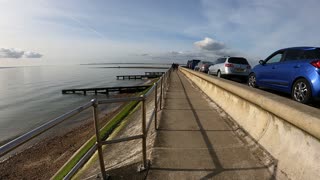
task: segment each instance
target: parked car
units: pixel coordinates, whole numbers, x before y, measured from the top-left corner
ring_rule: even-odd
[[[246,59],[242,57],[223,57],[216,60],[213,65],[210,66],[208,72],[209,75],[215,75],[218,77],[232,77],[237,76],[235,77],[240,77],[243,79],[247,79],[248,76],[251,71],[251,67]]]
[[[189,60],[187,63],[187,67],[190,69],[194,69],[195,67],[201,60],[197,60],[193,59],[194,60]]]
[[[296,101],[303,103],[308,103],[312,100],[318,100],[320,96],[320,47],[294,47],[279,50],[275,52],[268,57],[264,60],[260,60],[258,65],[253,68],[249,76],[248,81],[248,85],[252,87],[264,87],[283,92],[291,94],[292,98]]]
[[[187,66],[185,67],[190,69],[191,64],[191,60],[188,60],[186,65]]]
[[[208,72],[210,66],[213,65],[213,62],[207,61],[202,61],[198,63],[197,68],[198,71],[206,73]]]
[[[198,71],[199,71],[199,67],[200,66],[196,65],[193,70]]]

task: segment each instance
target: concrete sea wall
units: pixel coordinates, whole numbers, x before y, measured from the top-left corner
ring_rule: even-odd
[[[320,179],[320,110],[315,108],[304,105],[283,97],[248,87],[244,85],[223,79],[218,78],[183,68],[179,70],[203,91],[203,92],[222,108],[247,132],[278,161],[275,174],[277,179]]]

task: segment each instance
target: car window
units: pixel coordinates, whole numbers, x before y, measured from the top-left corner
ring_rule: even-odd
[[[281,61],[283,54],[283,52],[280,52],[267,59],[266,64],[276,63]]]
[[[226,63],[225,62],[227,58],[222,58],[222,63]]]
[[[301,57],[301,59],[320,59],[320,49],[316,48],[317,49],[307,50],[303,51],[303,53]]]
[[[209,61],[205,61],[204,64],[212,65],[213,63]]]
[[[219,58],[217,61],[217,63],[224,63],[226,59],[227,58]]]
[[[234,58],[229,58],[228,61],[229,63],[242,64],[246,64],[247,66],[248,63],[246,59],[244,58],[240,58],[232,57]]]
[[[286,53],[284,61],[287,61],[298,60],[302,59],[303,51],[304,50],[296,49],[290,49],[286,51]]]

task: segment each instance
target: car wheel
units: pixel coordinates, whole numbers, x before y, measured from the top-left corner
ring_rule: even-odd
[[[258,86],[256,84],[256,77],[254,73],[251,73],[248,77],[248,86],[250,87],[257,88]]]
[[[311,88],[307,80],[300,78],[302,79],[298,79],[294,84],[292,88],[292,92],[291,95],[294,100],[299,102],[305,104],[309,102],[310,102],[311,98]]]
[[[217,73],[217,77],[220,78],[221,78],[221,72],[219,70]]]

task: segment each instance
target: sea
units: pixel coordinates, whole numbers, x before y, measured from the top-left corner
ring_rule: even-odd
[[[146,72],[163,72],[167,70],[168,65],[156,65],[159,69],[152,65],[139,65],[112,64],[108,65],[80,65],[58,66],[17,67],[0,68],[0,143],[16,137],[37,127],[67,112],[80,106],[94,98],[107,98],[106,95],[89,95],[85,96],[80,94],[62,94],[61,89],[78,88],[109,87],[122,86],[131,86],[144,84],[147,80],[117,80],[116,75],[130,75],[143,74]]]

